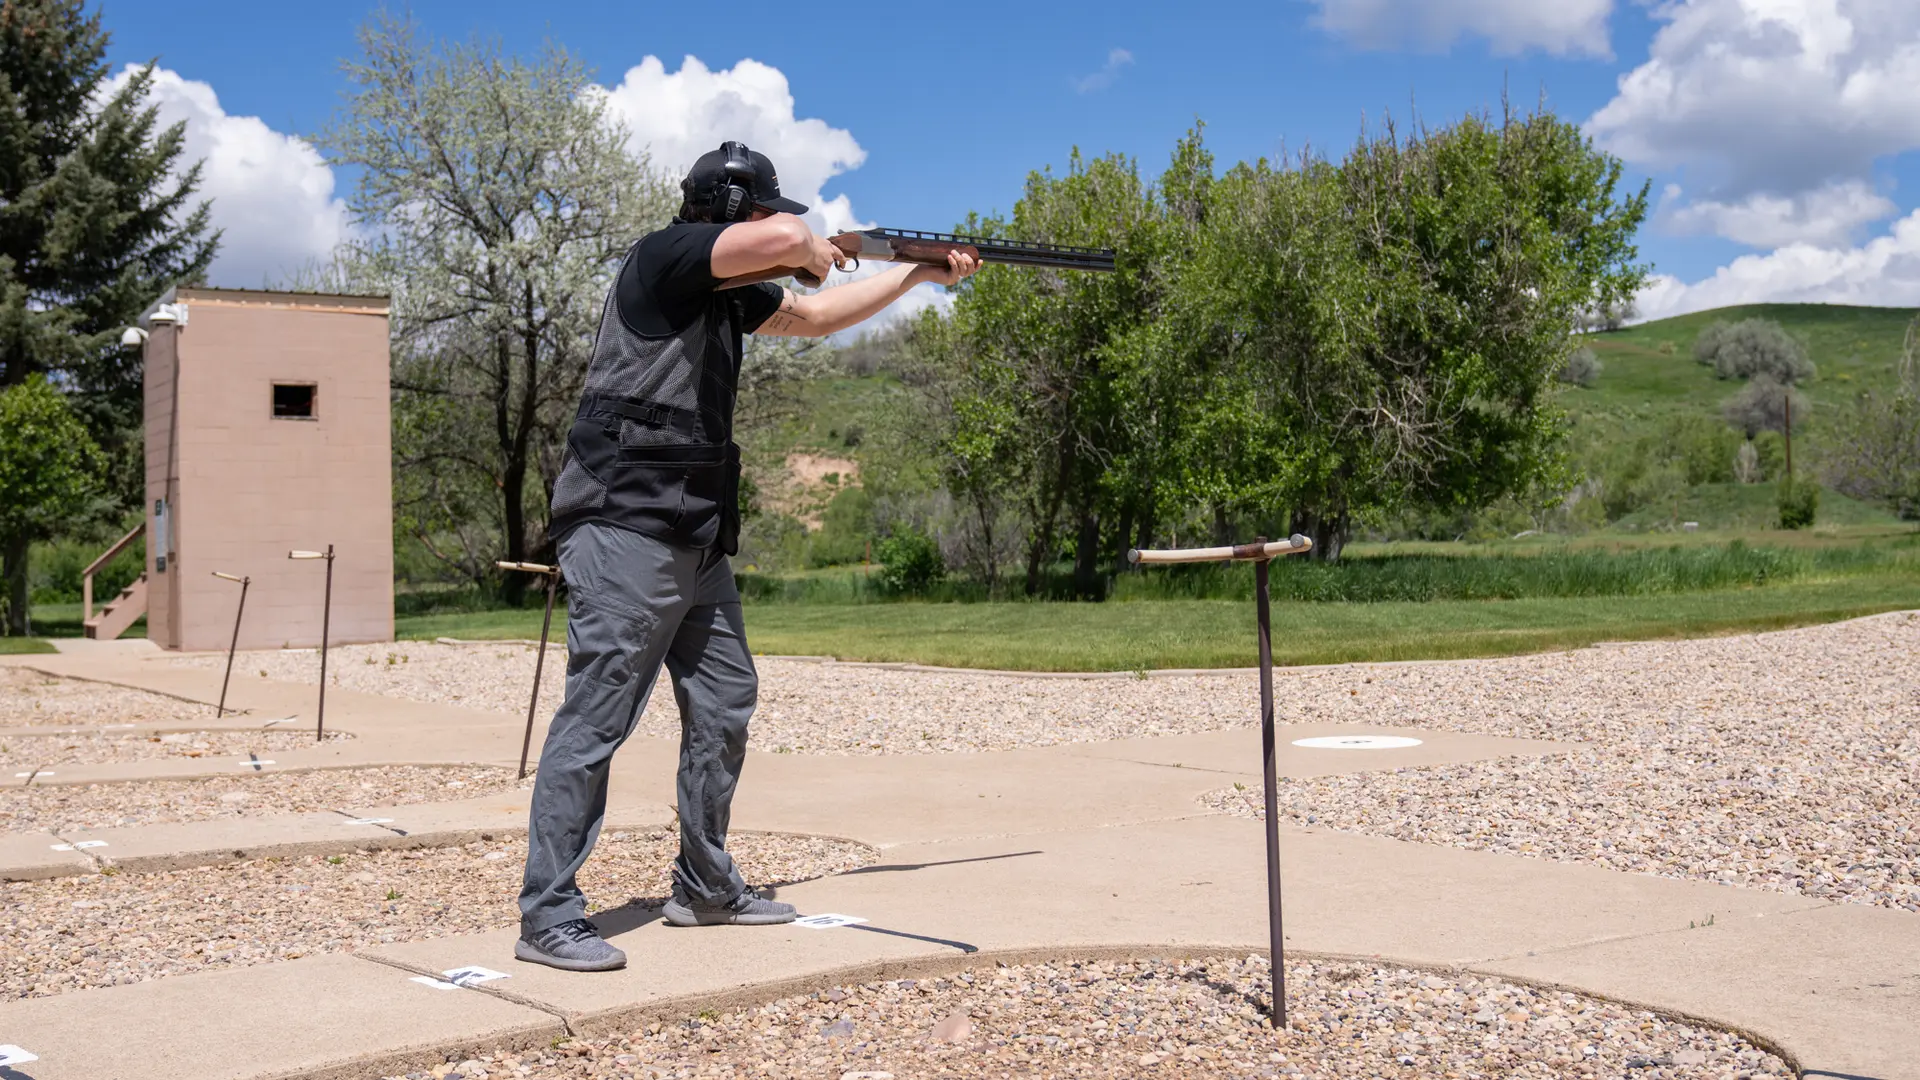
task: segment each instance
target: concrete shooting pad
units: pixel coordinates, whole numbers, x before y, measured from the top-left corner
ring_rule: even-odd
[[[5,1039],[38,1055],[39,1060],[13,1074],[25,1080],[101,1080],[142,1076],[227,1080],[293,1075],[344,1080],[370,1075],[369,1065],[412,1061],[429,1066],[443,1060],[442,1048],[467,1044],[547,1042],[566,1033],[560,1019],[546,1012],[470,991],[436,991],[411,981],[409,973],[355,956],[336,954],[13,1002],[0,1006],[0,1027]]]
[[[805,914],[840,913],[868,920],[856,927],[669,928],[649,909],[615,908],[596,917],[633,960],[623,972],[576,976],[512,960],[512,896],[501,896],[501,929],[0,1003],[0,1039],[40,1055],[17,1075],[35,1078],[155,1074],[215,1077],[363,1076],[444,1062],[447,1052],[545,1043],[562,1034],[755,1002],[852,979],[912,976],[1013,958],[1266,952],[1265,875],[1261,824],[1208,811],[1197,798],[1236,781],[1258,789],[1261,735],[1252,728],[989,752],[869,757],[751,753],[733,829],[851,838],[881,849],[874,865],[778,889]],[[1281,852],[1289,949],[1483,973],[1573,988],[1752,1031],[1817,1072],[1882,1080],[1920,1076],[1920,943],[1909,914],[1770,892],[1282,824]],[[19,879],[85,873],[111,861],[130,872],[334,847],[438,845],[524,834],[528,793],[518,790],[470,799],[66,833],[23,832],[0,839],[0,877]],[[331,754],[332,766],[447,763],[512,766],[525,717],[328,690],[328,726],[355,732],[355,740],[273,755],[276,761]],[[1573,752],[1581,746],[1398,726],[1297,723],[1278,728],[1280,773],[1297,778]],[[619,751],[607,829],[670,824],[675,744],[637,737]],[[220,672],[159,664],[119,651],[30,658],[39,666],[211,702]],[[198,759],[60,767],[48,783],[229,774]],[[315,689],[255,679],[240,696],[256,715],[285,716]],[[413,978],[477,963],[512,977],[468,988],[438,991]],[[1293,739],[1358,735],[1420,739],[1419,745],[1365,751],[1293,746]],[[106,840],[105,848],[53,851],[78,839]]]

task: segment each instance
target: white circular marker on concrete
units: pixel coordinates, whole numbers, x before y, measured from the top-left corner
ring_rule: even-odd
[[[1294,740],[1292,745],[1308,748],[1365,750],[1406,748],[1420,745],[1422,740],[1409,737],[1389,736],[1350,735],[1318,737]]]

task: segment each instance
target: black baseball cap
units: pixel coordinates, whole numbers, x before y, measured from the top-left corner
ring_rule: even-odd
[[[809,206],[780,196],[776,168],[767,156],[756,151],[747,150],[754,174],[749,189],[752,204],[773,210],[797,215],[806,213]],[[727,156],[723,149],[715,149],[700,156],[690,170],[682,185],[684,193],[690,198],[704,199],[708,194],[726,183],[727,175],[725,168]]]

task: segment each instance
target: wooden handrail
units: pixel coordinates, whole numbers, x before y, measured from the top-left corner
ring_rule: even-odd
[[[93,576],[104,566],[119,554],[136,539],[145,534],[146,524],[144,519],[85,568],[83,572],[83,623],[91,619],[93,614]]]

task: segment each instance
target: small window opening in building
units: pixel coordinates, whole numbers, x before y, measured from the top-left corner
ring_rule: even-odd
[[[315,419],[315,400],[317,388],[314,384],[277,384],[273,385],[273,416],[277,418],[300,419]]]

